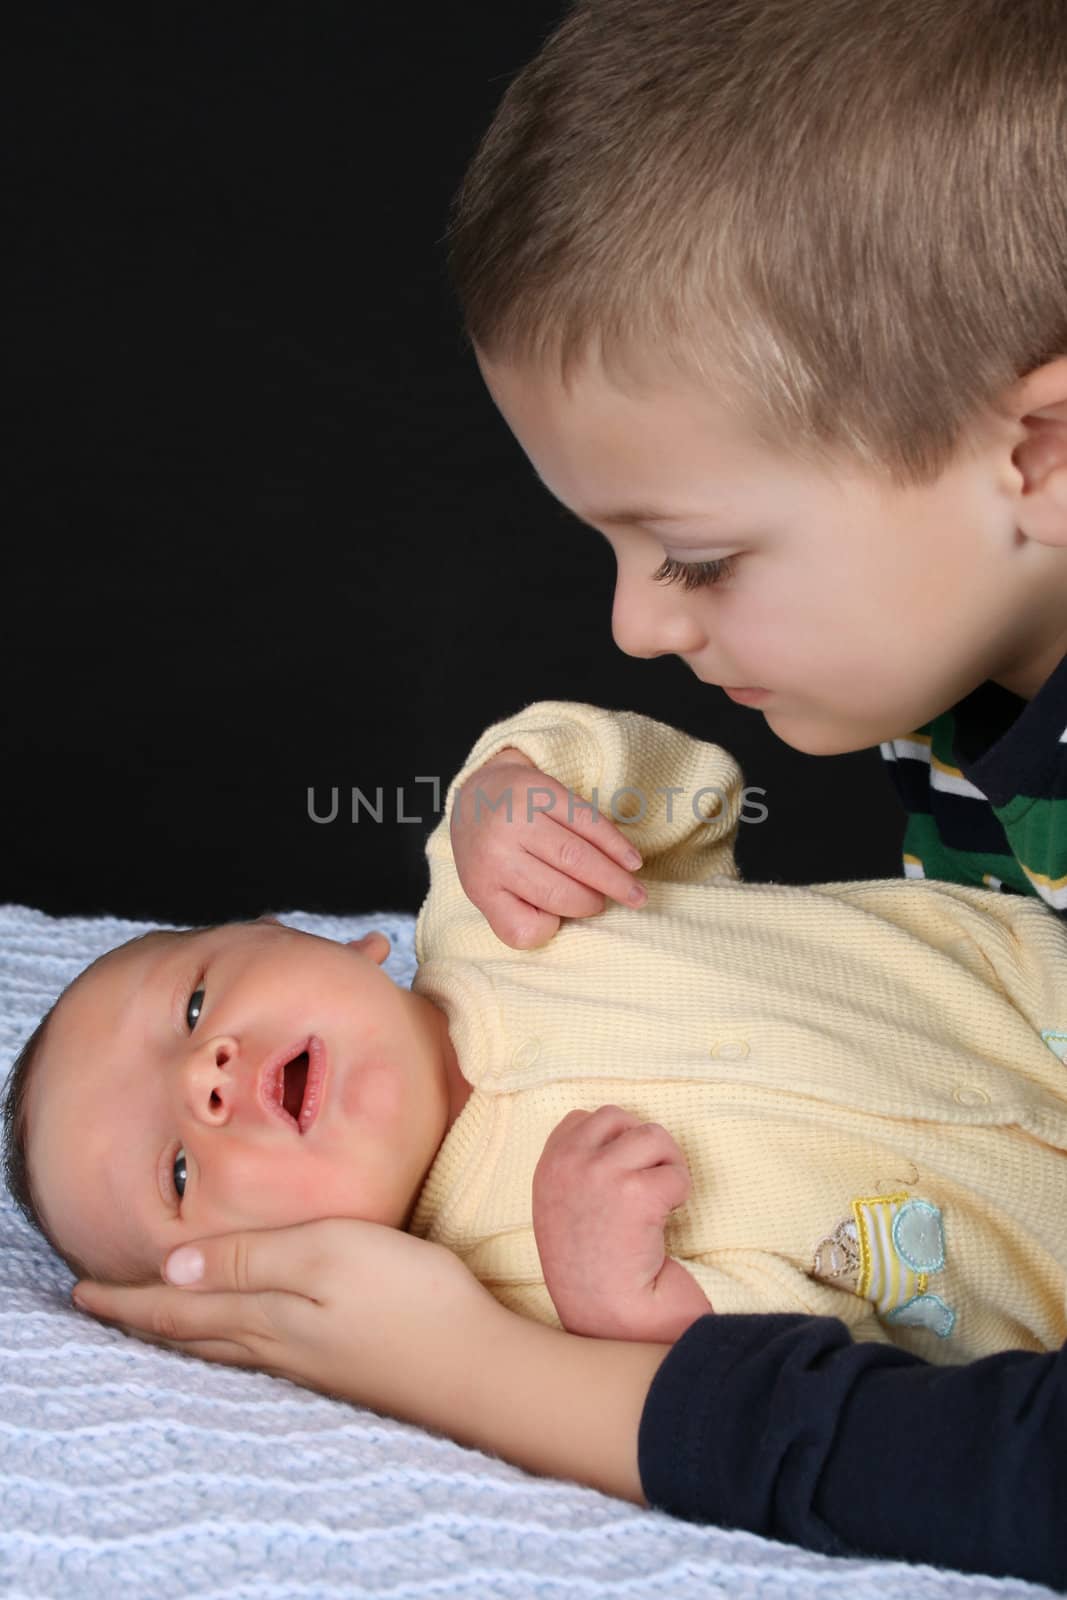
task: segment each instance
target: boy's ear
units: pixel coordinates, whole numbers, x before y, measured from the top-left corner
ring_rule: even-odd
[[[1018,529],[1027,537],[1041,544],[1067,547],[1067,357],[1059,357],[1021,379],[1008,395],[1010,414],[1024,434],[1012,452],[1011,461],[1018,475],[1019,497],[1015,505]]]

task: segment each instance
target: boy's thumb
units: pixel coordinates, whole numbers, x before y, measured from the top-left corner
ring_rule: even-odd
[[[201,1280],[204,1270],[204,1258],[202,1252],[191,1246],[182,1246],[171,1253],[164,1263],[163,1274],[168,1283],[180,1286],[186,1286]]]

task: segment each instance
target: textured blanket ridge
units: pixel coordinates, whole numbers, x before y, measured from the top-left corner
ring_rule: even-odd
[[[201,1600],[307,1600],[370,1596],[419,1600],[630,1600],[667,1593],[676,1600],[964,1600],[1023,1600],[1052,1594],[1040,1586],[873,1560],[825,1558],[737,1531],[692,1525],[570,1483],[533,1477],[509,1464],[416,1428],[262,1374],[215,1365],[141,1343],[75,1314],[69,1300],[72,1276],[18,1213],[7,1193],[0,1193],[0,1592],[8,1600],[33,1597],[194,1596]],[[10,904],[0,908],[0,1079],[38,1020],[65,985],[97,955],[157,924],[104,917],[56,917]],[[393,943],[385,971],[407,985],[414,974],[414,916],[385,912],[356,917],[282,913],[285,923],[331,938],[353,938],[379,927]]]

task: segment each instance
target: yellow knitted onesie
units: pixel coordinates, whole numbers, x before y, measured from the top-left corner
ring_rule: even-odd
[[[549,1133],[569,1110],[613,1103],[670,1131],[688,1160],[693,1190],[666,1225],[665,1247],[699,1282],[716,1312],[799,1311],[842,1318],[856,1339],[887,1339],[938,1363],[962,1362],[1002,1349],[1057,1350],[1067,1336],[1067,927],[1038,900],[930,880],[876,880],[802,887],[740,882],[732,851],[740,814],[759,815],[735,761],[722,749],[643,716],[575,703],[541,702],[486,730],[449,788],[443,816],[427,842],[431,889],[417,919],[415,991],[442,1007],[471,1096],[433,1161],[411,1219],[411,1232],[446,1244],[511,1310],[558,1327],[532,1231],[531,1178]],[[544,948],[518,952],[499,941],[458,884],[448,826],[456,791],[477,768],[507,745],[616,820],[642,854],[647,904],[636,911],[608,901],[602,915],[565,922]]]

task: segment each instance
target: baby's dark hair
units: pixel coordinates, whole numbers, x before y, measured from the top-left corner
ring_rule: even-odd
[[[39,1056],[52,1017],[61,999],[60,995],[37,1025],[18,1053],[11,1068],[2,1104],[3,1152],[4,1177],[8,1191],[23,1215],[79,1279],[91,1277],[90,1270],[73,1253],[60,1246],[47,1225],[34,1186],[27,1158],[27,1121],[26,1102],[34,1065]]]
[[[564,379],[589,356],[621,385],[653,357],[732,404],[763,444],[822,466],[880,473],[903,488],[933,482],[964,447],[981,441],[985,423],[1018,379],[1067,351],[1067,18],[1062,0],[579,0],[509,87],[456,197],[448,234],[450,269],[470,338],[494,363],[551,367]]]

